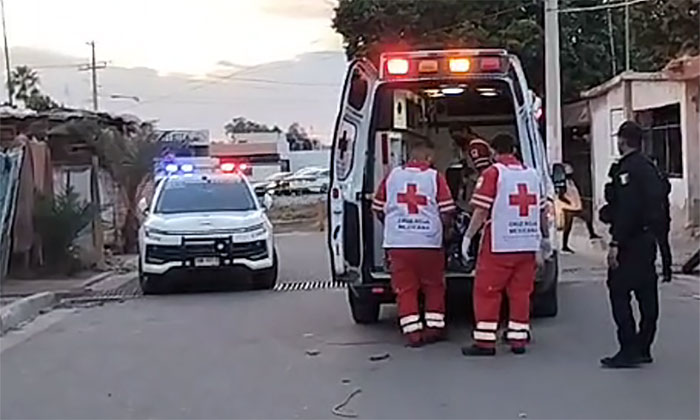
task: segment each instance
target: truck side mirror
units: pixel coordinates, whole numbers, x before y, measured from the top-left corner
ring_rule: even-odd
[[[566,180],[565,165],[562,163],[554,163],[552,167],[552,179],[556,193],[559,194],[565,191],[566,187]]]
[[[265,209],[266,210],[270,210],[273,204],[273,199],[271,194],[269,193],[265,193],[263,197],[263,201],[262,204]]]
[[[142,197],[137,204],[139,212],[143,215],[147,215],[149,208],[148,203],[145,197]]]

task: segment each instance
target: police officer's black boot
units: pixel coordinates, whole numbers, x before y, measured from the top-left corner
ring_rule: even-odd
[[[620,350],[613,356],[609,357],[605,357],[600,360],[601,365],[605,368],[611,368],[615,369],[620,368],[635,368],[639,366],[640,360],[639,356],[635,352]]]

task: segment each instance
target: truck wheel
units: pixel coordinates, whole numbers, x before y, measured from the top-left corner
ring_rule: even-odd
[[[557,288],[557,283],[555,282],[548,291],[540,295],[536,295],[533,300],[533,317],[552,317],[556,316],[558,311]]]
[[[361,299],[348,287],[348,296],[352,317],[355,323],[360,324],[370,324],[377,323],[379,319],[380,309],[380,303],[374,300],[368,299]]]
[[[139,273],[139,284],[142,291],[144,295],[149,295],[164,294],[168,292],[168,290],[163,283],[161,279],[150,278],[146,275],[142,273]]]
[[[254,288],[260,290],[266,290],[273,289],[277,283],[278,277],[278,263],[276,251],[273,257],[273,263],[272,267],[264,270],[259,274],[256,275],[254,281]]]

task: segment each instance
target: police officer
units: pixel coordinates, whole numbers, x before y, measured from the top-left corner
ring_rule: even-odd
[[[652,363],[651,346],[655,335],[659,306],[655,266],[656,246],[654,227],[663,216],[663,187],[655,165],[640,152],[643,133],[641,127],[633,121],[624,122],[618,132],[618,147],[621,157],[620,161],[615,163],[610,171],[611,181],[606,187],[606,204],[600,212],[601,221],[610,224],[611,240],[608,256],[608,281],[609,295],[620,348],[616,355],[600,359],[603,367],[614,368],[634,367],[641,363]],[[641,318],[638,331],[630,303],[632,292],[639,303]]]

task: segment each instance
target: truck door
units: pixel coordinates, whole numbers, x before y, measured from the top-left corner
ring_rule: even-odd
[[[331,158],[331,179],[328,202],[328,239],[333,278],[341,281],[359,277],[361,271],[363,246],[362,237],[363,189],[369,131],[372,114],[372,105],[378,73],[372,64],[365,60],[356,60],[350,64],[347,73],[335,128]]]

